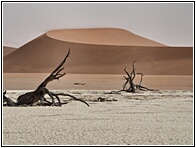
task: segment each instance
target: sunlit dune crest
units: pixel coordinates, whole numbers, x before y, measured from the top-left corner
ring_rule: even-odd
[[[84,74],[124,74],[123,70],[125,66],[132,68],[132,62],[136,60],[137,72],[142,72],[148,75],[192,75],[193,71],[193,47],[169,47],[159,43],[144,38],[122,29],[99,28],[97,29],[67,29],[50,31],[40,36],[19,48],[10,54],[4,57],[4,72],[23,73],[44,73],[51,72],[59,63],[63,59],[69,48],[71,49],[71,54],[66,63],[65,68],[67,73]]]
[[[70,42],[75,43],[79,43],[97,45],[109,45],[128,46],[167,46],[162,44],[143,37],[137,35],[133,33],[123,29],[113,28],[91,28],[87,29],[70,29],[54,30],[47,32],[46,35],[52,38],[62,41]]]

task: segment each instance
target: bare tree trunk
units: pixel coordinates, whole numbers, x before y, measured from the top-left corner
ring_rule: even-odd
[[[7,104],[11,106],[25,105],[29,105],[29,106],[33,105],[37,105],[37,104],[40,100],[40,104],[43,105],[51,105],[56,106],[55,99],[55,97],[58,101],[58,105],[61,106],[62,104],[59,97],[57,96],[61,95],[68,96],[75,100],[80,101],[84,103],[88,106],[90,106],[84,100],[78,99],[75,97],[71,95],[67,94],[59,93],[61,94],[56,94],[52,92],[49,91],[46,87],[46,85],[50,82],[54,80],[58,80],[65,75],[65,73],[61,73],[64,68],[63,66],[70,54],[70,48],[67,54],[63,60],[55,69],[43,82],[39,85],[35,91],[29,92],[22,95],[17,98],[17,102],[16,103],[14,102],[10,99],[4,99]],[[46,94],[49,95],[52,100],[52,102],[47,101],[45,97],[44,97]],[[47,103],[44,103],[45,102]]]
[[[128,72],[125,66],[124,70],[127,76],[124,76],[125,82],[122,87],[123,87],[122,90],[116,91],[112,91],[108,94],[120,94],[118,93],[123,91],[128,92],[135,93],[137,89],[141,90],[142,91],[147,91],[145,90],[151,91],[155,91],[157,90],[147,88],[147,87],[142,86],[143,74],[143,73],[136,73],[139,74],[141,75],[141,78],[139,84],[134,84],[134,80],[136,76],[136,74],[135,70],[136,72],[135,66],[136,65],[134,65],[136,61],[134,61],[132,65],[132,69],[131,73]]]
[[[124,83],[125,87],[128,83],[129,84],[129,88],[125,90],[124,86],[123,88],[125,91],[135,93],[135,85],[133,81],[134,80],[136,75],[135,72],[136,68],[135,70],[134,63],[137,61],[134,61],[132,67],[133,68],[131,73],[129,74],[126,69],[126,68],[125,66],[124,70],[128,77],[124,77],[126,80],[125,85]]]

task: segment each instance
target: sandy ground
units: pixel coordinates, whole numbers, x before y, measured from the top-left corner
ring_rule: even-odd
[[[118,90],[122,89],[122,86],[125,82],[123,75],[119,75],[99,74],[67,74],[58,81],[54,81],[49,83],[47,87],[50,89],[55,90],[75,89],[96,90]],[[193,76],[191,75],[144,75],[142,83],[145,86],[153,89],[166,90],[193,90]],[[3,73],[3,89],[10,90],[33,90],[47,77],[48,77],[49,73]],[[134,79],[134,83],[139,84],[140,78],[140,76],[138,76]],[[74,85],[74,83],[85,83],[85,85]]]
[[[174,90],[151,92],[138,92],[134,94],[123,93],[119,94],[105,94],[108,90],[72,90],[62,91],[58,90],[58,91],[71,94],[84,99],[91,105],[88,107],[83,103],[75,101],[69,101],[69,103],[60,107],[3,107],[3,145],[193,145],[193,92],[191,91]],[[27,91],[19,90],[7,91],[7,96],[14,98]],[[116,101],[96,102],[98,97],[106,98],[109,100],[118,100]],[[68,100],[68,98],[61,98],[62,100]]]

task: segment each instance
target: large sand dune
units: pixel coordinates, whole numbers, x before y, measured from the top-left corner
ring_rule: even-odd
[[[71,29],[57,30],[53,30],[46,33],[49,37],[62,41],[70,42],[75,43],[79,43],[97,45],[112,45],[135,46],[167,46],[162,44],[148,39],[137,35],[126,30],[114,28],[93,28],[91,29]]]
[[[193,63],[193,51],[192,47],[169,47],[136,35],[128,31],[117,29],[76,29],[74,30],[57,30],[48,32],[19,48],[7,56],[4,57],[4,72],[35,72],[39,73],[46,72],[51,72],[61,61],[70,47],[71,51],[71,54],[65,65],[66,73],[109,74],[123,74],[125,65],[131,67],[134,60],[137,60],[136,67],[138,72],[143,72],[144,74],[163,75],[192,75]]]

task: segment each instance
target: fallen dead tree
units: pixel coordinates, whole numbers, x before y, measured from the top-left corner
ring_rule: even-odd
[[[74,83],[74,85],[85,85],[87,83],[81,83],[78,82]]]
[[[4,91],[3,96],[3,102],[4,102],[9,106],[33,106],[37,105],[48,106],[61,106],[62,104],[66,104],[67,102],[66,103],[62,103],[60,100],[59,96],[67,96],[73,99],[74,100],[82,102],[89,106],[89,104],[83,100],[76,98],[76,97],[69,94],[59,93],[54,93],[52,92],[46,87],[48,83],[54,80],[58,80],[65,75],[65,73],[61,73],[64,68],[63,66],[70,54],[70,48],[67,54],[63,60],[51,74],[32,92],[28,92],[18,97],[16,102],[5,96],[6,95],[6,91]],[[45,95],[48,95],[52,100],[52,102],[48,101],[45,97]],[[58,101],[58,103],[55,103],[55,99],[59,100]]]
[[[126,74],[126,76],[124,76],[125,82],[123,85],[123,89],[118,91],[112,91],[108,94],[117,94],[123,91],[127,92],[134,93],[137,91],[135,90],[148,91],[157,91],[157,90],[146,88],[148,87],[142,86],[143,76],[144,76],[143,73],[136,73],[135,65],[134,65],[136,61],[134,61],[132,65],[132,71],[129,73],[126,68],[125,66],[124,70]],[[141,75],[140,82],[139,84],[135,84],[134,81],[135,78],[137,74],[140,75]]]

